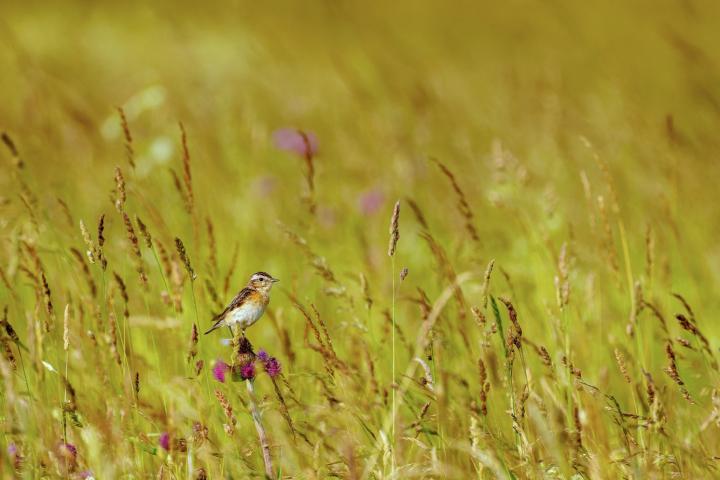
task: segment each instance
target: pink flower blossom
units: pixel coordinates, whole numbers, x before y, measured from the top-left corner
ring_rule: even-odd
[[[59,457],[64,461],[66,468],[73,469],[77,466],[77,448],[73,444],[61,442],[58,447]]]
[[[291,128],[282,128],[277,130],[273,133],[273,137],[275,145],[278,149],[297,154],[302,157],[312,157],[316,155],[318,150],[318,143],[316,135],[313,133]]]
[[[160,436],[158,442],[161,447],[167,451],[171,450],[170,449],[170,437],[168,432],[163,432]]]
[[[274,378],[280,374],[281,370],[281,366],[277,359],[271,356],[265,363],[265,369],[268,374],[272,378]]]
[[[268,361],[269,357],[270,358],[268,354],[264,349],[260,349],[257,355],[257,357],[260,361],[264,363]]]
[[[213,368],[213,376],[218,382],[225,383],[225,377],[226,373],[230,370],[230,366],[221,360],[217,360]]]
[[[242,366],[240,372],[242,378],[246,380],[250,380],[254,379],[255,375],[255,370],[254,363],[251,362]]]
[[[361,193],[358,203],[360,212],[365,215],[371,215],[377,212],[382,206],[385,200],[385,196],[381,190],[377,188]]]

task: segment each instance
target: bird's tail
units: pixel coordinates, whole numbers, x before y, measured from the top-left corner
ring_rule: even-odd
[[[225,323],[224,318],[219,320],[209,329],[209,330],[204,333],[207,334],[215,330],[224,326],[225,326]]]

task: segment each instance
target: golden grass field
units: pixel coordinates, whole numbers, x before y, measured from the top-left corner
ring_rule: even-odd
[[[594,5],[578,2],[378,2],[178,3],[4,2],[0,4],[0,258],[2,478],[191,479],[213,478],[482,479],[696,479],[720,477],[720,379],[717,320],[720,313],[720,162],[720,9],[714,1],[611,2]],[[276,357],[282,371],[247,352],[248,345],[224,329],[202,334],[256,270],[280,277],[265,317],[246,331],[253,350]]]

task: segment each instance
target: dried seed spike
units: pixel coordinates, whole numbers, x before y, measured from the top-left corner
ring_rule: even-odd
[[[646,379],[646,391],[648,399],[648,404],[652,410],[656,400],[656,388],[652,377],[650,373],[646,371],[642,371]]]
[[[503,297],[499,297],[499,299],[506,307],[508,311],[508,315],[512,324],[514,328],[514,332],[512,334],[512,342],[516,348],[521,349],[522,329],[517,318],[517,313],[514,307],[511,302],[507,299]],[[510,335],[508,338],[508,342],[510,342]]]
[[[194,197],[192,185],[192,180],[190,164],[190,155],[187,140],[187,135],[183,124],[179,121],[179,126],[181,133],[181,140],[183,151],[183,178],[188,205],[188,211],[192,212],[194,205]]]
[[[684,381],[680,377],[677,366],[676,357],[671,341],[667,340],[665,350],[668,361],[668,365],[665,369],[665,371],[668,375],[678,386],[684,398],[691,403],[693,403],[692,399],[687,389],[686,389]]]
[[[69,322],[70,324],[70,304],[66,304],[64,312],[63,333],[63,348],[66,353],[69,349],[70,343]]]
[[[610,267],[617,280],[619,277],[619,268],[613,234],[609,219],[604,196],[598,196],[597,201],[598,205],[598,209],[602,223],[603,229],[603,235],[601,239],[601,245],[605,252]]]
[[[116,107],[120,117],[122,130],[124,135],[124,143],[126,155],[128,162],[132,169],[135,169],[134,157],[134,153],[132,145],[132,138],[126,116],[124,111],[122,107]]]
[[[394,206],[389,229],[390,237],[388,252],[388,256],[393,257],[396,250],[397,243],[399,239],[399,225],[400,203],[399,199]]]
[[[406,201],[410,207],[417,221],[422,227],[425,230],[429,230],[429,226],[420,208],[416,202],[410,198],[406,198]]]
[[[135,219],[142,236],[148,249],[152,249],[153,245],[151,236],[146,226],[137,214]]]
[[[80,251],[73,247],[70,250],[70,251],[80,265],[89,288],[92,296],[95,297],[97,292],[97,288],[94,280],[85,259]]]
[[[474,216],[464,193],[460,187],[454,175],[447,166],[436,159],[431,159],[449,180],[456,194],[458,201],[458,208],[465,221],[465,227],[471,238],[475,241],[479,241],[480,239],[474,224]]]
[[[141,284],[144,285],[147,283],[147,278],[144,271],[141,252],[138,238],[136,234],[131,220],[126,212],[122,212],[123,218],[127,233],[128,238],[131,244],[132,250],[136,260],[136,269],[138,273]]]
[[[46,312],[51,320],[54,320],[54,310],[52,301],[51,296],[51,291],[44,271],[41,271],[40,274],[42,282],[43,294],[45,302]],[[50,325],[49,323],[46,323],[46,331],[49,331]]]
[[[185,266],[186,270],[192,281],[194,281],[197,277],[191,265],[189,257],[187,253],[184,245],[182,241],[179,237],[175,238],[176,249],[179,256],[181,260]]]
[[[82,236],[87,248],[86,254],[90,262],[90,263],[94,264],[96,260],[95,257],[95,253],[96,249],[93,241],[87,228],[81,219],[79,223]]]
[[[645,243],[646,248],[645,263],[645,269],[646,280],[650,286],[651,285],[653,276],[655,261],[655,236],[652,228],[649,223],[646,228]]]
[[[558,270],[559,274],[558,291],[558,297],[561,309],[568,305],[570,292],[569,275],[567,244],[567,242],[563,242],[558,259]]]
[[[98,225],[98,235],[97,233],[99,247],[102,248],[104,245],[105,240],[104,235],[104,226],[105,214],[102,214],[99,220]]]
[[[100,262],[102,270],[105,270],[107,266],[107,260],[104,254],[103,247],[105,242],[104,233],[105,223],[104,225],[105,218],[105,214],[102,214],[99,220],[98,225],[98,239],[97,258]]]
[[[197,353],[198,335],[198,330],[197,326],[194,322],[192,325],[187,361],[189,362],[196,357]]]
[[[540,357],[544,364],[548,367],[552,367],[552,362],[550,354],[544,346],[539,346],[538,349],[538,353]]]
[[[687,301],[681,294],[677,293],[672,293],[673,297],[674,297],[680,301],[685,309],[688,315],[690,322],[694,324],[697,324],[695,317],[695,315],[692,309]]]
[[[173,168],[168,170],[171,172],[173,178],[173,182],[176,189],[180,195],[184,203],[187,212],[191,212],[191,205],[190,200],[186,191],[182,184],[178,175]]]
[[[237,421],[233,413],[232,407],[227,399],[223,393],[219,390],[215,390],[215,395],[223,409],[223,410],[228,421],[229,422],[223,426],[228,436],[232,436],[234,432],[234,428],[237,422]]]
[[[24,168],[24,163],[20,157],[18,150],[14,142],[10,136],[5,132],[0,133],[0,138],[5,145],[9,151],[13,159],[14,164],[18,168]]]
[[[483,284],[482,287],[482,294],[484,301],[484,307],[482,308],[487,308],[488,295],[490,280],[493,269],[495,263],[495,259],[491,259],[488,264],[485,271]]]
[[[57,196],[56,200],[59,205],[68,224],[71,228],[74,224],[74,221],[71,213],[69,208],[67,204],[62,198],[58,197]]]
[[[582,425],[579,412],[579,408],[575,405],[573,413],[573,417],[575,428],[575,447],[578,451],[583,449],[582,436]]]
[[[117,322],[115,314],[111,309],[108,314],[110,344],[111,353],[117,365],[121,365],[122,362],[118,348],[117,337]]]
[[[480,411],[483,416],[487,416],[487,394],[490,388],[490,385],[488,380],[487,369],[484,362],[483,363],[482,357],[478,359],[479,383],[480,389],[479,393],[480,403]]]
[[[115,206],[118,212],[122,213],[126,202],[126,193],[125,182],[124,177],[121,170],[119,166],[115,166],[116,195]]]
[[[615,348],[614,353],[618,366],[625,380],[628,384],[632,383],[627,369],[627,365],[625,361],[624,355],[622,353],[619,349]]]
[[[401,270],[400,275],[400,280],[403,281],[407,276],[409,272],[408,268],[406,267],[405,267]]]
[[[214,231],[214,227],[210,217],[206,217],[206,225],[208,237],[209,261],[211,267],[213,272],[217,272],[217,258],[216,241]]]

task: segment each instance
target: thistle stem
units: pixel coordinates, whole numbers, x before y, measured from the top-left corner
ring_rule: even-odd
[[[262,418],[257,406],[252,380],[246,380],[246,385],[249,396],[249,409],[258,434],[265,468],[265,476],[270,479],[274,478],[269,444],[262,422]]]

